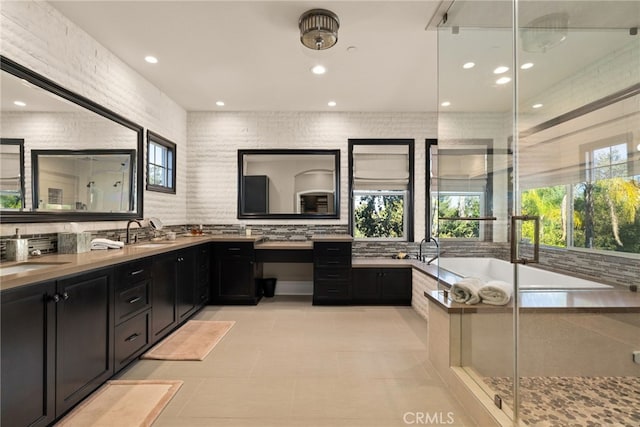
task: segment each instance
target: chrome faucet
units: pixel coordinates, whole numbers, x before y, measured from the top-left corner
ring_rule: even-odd
[[[126,239],[125,244],[131,244],[130,227],[132,223],[137,223],[140,228],[142,227],[141,221],[137,219],[133,219],[128,221],[126,229]],[[135,241],[137,242],[137,234],[135,237]]]

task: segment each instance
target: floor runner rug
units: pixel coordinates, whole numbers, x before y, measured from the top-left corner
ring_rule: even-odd
[[[203,360],[208,354],[230,329],[234,325],[235,321],[208,321],[190,320],[164,340],[142,356],[142,359],[171,360]]]
[[[183,381],[157,380],[113,380],[106,383],[55,425],[67,427],[86,427],[125,426],[129,427],[140,426],[151,426],[152,424],[182,385]]]

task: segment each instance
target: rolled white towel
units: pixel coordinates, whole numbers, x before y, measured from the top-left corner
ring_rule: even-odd
[[[116,249],[120,249],[124,247],[124,242],[116,241],[111,240],[102,238],[96,238],[91,241],[91,250],[97,250]]]
[[[483,303],[494,305],[506,305],[511,299],[513,291],[513,285],[503,281],[495,280],[490,280],[479,288],[478,293],[479,297],[481,298]]]
[[[480,302],[480,298],[477,292],[484,283],[481,278],[473,277],[466,277],[452,285],[450,291],[453,301],[460,303],[473,304]]]

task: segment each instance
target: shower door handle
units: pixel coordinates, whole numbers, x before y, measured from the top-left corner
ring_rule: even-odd
[[[524,264],[539,263],[539,242],[540,238],[539,234],[540,228],[540,216],[531,216],[525,215],[523,216],[511,216],[511,263]],[[518,257],[518,243],[516,237],[516,221],[534,221],[534,234],[533,257],[530,259]]]

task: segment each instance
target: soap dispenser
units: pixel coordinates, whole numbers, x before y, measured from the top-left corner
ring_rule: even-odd
[[[28,239],[22,239],[19,232],[19,228],[16,228],[16,233],[14,238],[7,240],[6,245],[6,252],[7,260],[12,261],[26,261],[28,258]]]

